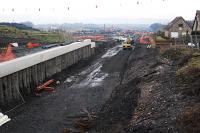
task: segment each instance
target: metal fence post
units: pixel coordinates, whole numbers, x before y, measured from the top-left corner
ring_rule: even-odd
[[[197,35],[195,35],[195,44],[197,44]]]
[[[193,43],[193,38],[191,34],[190,37],[190,42]]]

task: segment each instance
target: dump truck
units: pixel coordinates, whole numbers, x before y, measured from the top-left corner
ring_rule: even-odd
[[[123,49],[124,50],[129,49],[127,50],[132,50],[133,44],[134,44],[134,40],[129,38],[124,42],[122,43]]]

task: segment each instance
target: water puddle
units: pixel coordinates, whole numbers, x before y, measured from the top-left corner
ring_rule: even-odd
[[[101,71],[101,68],[104,61],[108,58],[110,58],[115,55],[121,50],[120,46],[116,46],[110,49],[99,59],[98,59],[96,63],[90,66],[90,67],[78,74],[78,76],[82,77],[86,77],[83,79],[80,78],[73,86],[76,87],[81,87],[85,86],[92,87],[101,86],[103,81],[108,75],[108,74]],[[65,82],[65,83],[69,83],[73,81],[74,80],[73,76],[71,77],[66,79]]]
[[[112,48],[107,51],[101,58],[109,58],[116,55],[121,49],[120,46],[116,46]]]

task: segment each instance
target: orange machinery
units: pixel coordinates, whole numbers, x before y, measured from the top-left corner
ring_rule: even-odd
[[[30,42],[26,45],[27,47],[27,48],[31,49],[37,47],[41,46],[42,45],[38,43],[34,43]]]
[[[153,39],[149,36],[142,36],[142,38],[141,36],[139,40],[140,44],[149,44],[147,45],[151,44],[151,39]]]

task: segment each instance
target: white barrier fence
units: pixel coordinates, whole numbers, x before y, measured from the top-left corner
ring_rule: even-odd
[[[14,60],[6,61],[7,62],[0,63],[0,78],[11,74],[24,69],[40,63],[54,58],[59,56],[70,52],[75,50],[86,46],[91,45],[91,48],[95,47],[95,43],[88,39],[81,42],[76,42],[68,45],[62,46],[57,47],[43,51],[36,53],[21,57]]]

